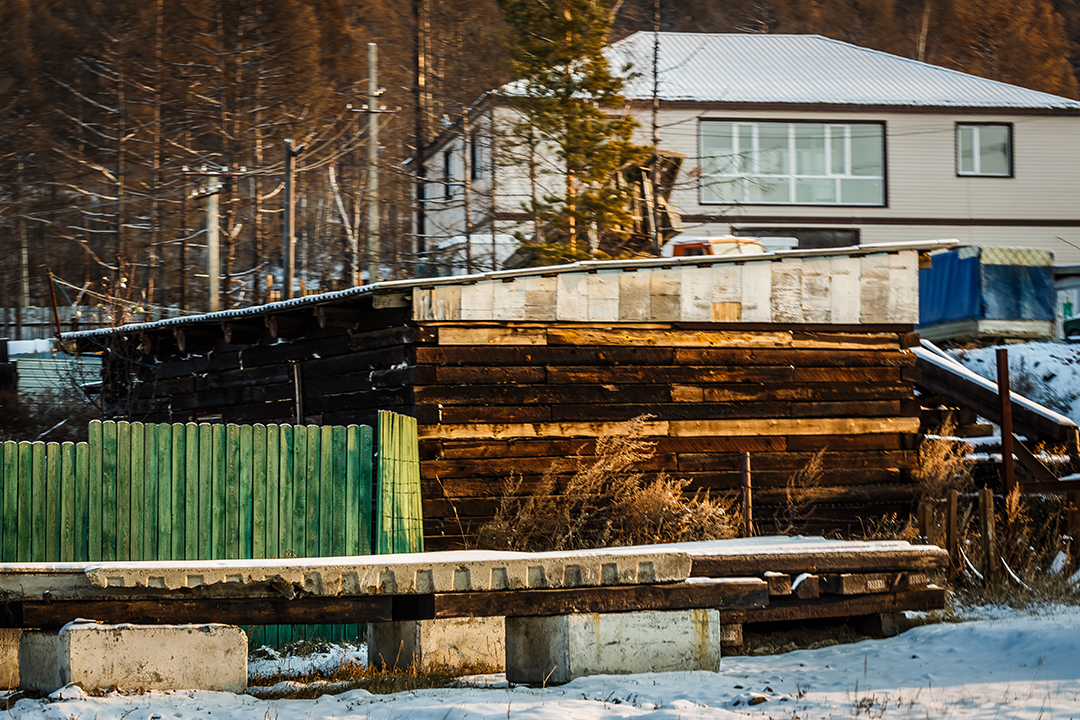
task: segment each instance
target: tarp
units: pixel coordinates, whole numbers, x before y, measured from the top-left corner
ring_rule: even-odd
[[[1053,321],[1055,293],[1052,266],[1019,264],[1022,256],[1017,255],[1017,264],[1001,264],[1001,251],[994,254],[986,263],[977,248],[963,248],[932,255],[932,268],[920,270],[920,327],[963,320],[1032,320]]]

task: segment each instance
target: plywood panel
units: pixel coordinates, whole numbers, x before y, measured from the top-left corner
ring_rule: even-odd
[[[838,324],[856,324],[860,322],[861,310],[861,287],[860,283],[861,263],[858,257],[836,257],[829,260],[831,277],[830,282],[830,314],[831,322]]]
[[[772,262],[752,262],[744,265],[742,269],[742,294],[741,299],[742,305],[741,318],[742,322],[772,322]]]
[[[530,319],[538,321],[554,321],[557,317],[556,309],[557,297],[557,278],[553,276],[532,276],[519,281],[525,287],[525,294],[526,316]]]
[[[620,270],[608,270],[587,275],[588,307],[588,319],[592,322],[617,322],[619,318],[619,279],[622,274]]]
[[[802,288],[802,260],[797,258],[786,259],[779,263],[772,263],[772,284],[771,297],[773,322],[790,323],[803,323]]]
[[[564,273],[557,276],[557,320],[564,321],[588,321],[588,298],[587,275],[575,273]]]
[[[918,285],[913,281],[917,278],[918,268],[918,254],[913,251],[905,251],[900,253],[889,256],[889,278],[888,321],[892,323],[909,323],[916,324],[919,320],[919,308]]]
[[[831,322],[831,272],[832,266],[829,258],[805,259],[802,265],[802,289],[801,296],[804,322],[808,323],[823,324]]]
[[[493,282],[487,281],[461,287],[461,320],[488,320],[492,319],[494,312]]]
[[[621,273],[619,278],[620,288],[620,302],[619,321],[624,322],[647,322],[651,316],[651,282],[649,273],[642,271]]]
[[[651,272],[651,280],[650,289],[651,301],[650,316],[651,320],[659,322],[674,322],[679,320],[681,288],[681,274],[679,269],[653,268]]]
[[[860,320],[864,323],[887,323],[889,306],[890,260],[888,254],[875,254],[860,257],[861,268],[860,279],[860,297],[861,311]]]
[[[713,312],[712,306],[713,300],[712,286],[714,281],[712,267],[689,266],[681,268],[680,319],[685,322],[708,322],[712,320]]]

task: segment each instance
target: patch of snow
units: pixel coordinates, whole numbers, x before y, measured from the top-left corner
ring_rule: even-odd
[[[463,687],[420,690],[383,695],[354,690],[313,700],[264,700],[248,695],[201,691],[109,693],[99,698],[67,689],[46,699],[20,699],[8,712],[20,720],[121,720],[180,719],[246,720],[269,717],[278,720],[385,720],[408,717],[412,720],[514,719],[651,720],[806,718],[949,718],[953,720],[1067,718],[1080,716],[1080,607],[1042,607],[1039,614],[999,607],[972,609],[978,620],[919,626],[897,637],[759,657],[724,656],[719,673],[702,671],[583,677],[559,687],[535,688],[507,685],[502,674],[462,678]]]
[[[954,351],[954,355],[963,366],[978,375],[996,384],[996,347],[1006,347],[1009,351],[1010,385],[1013,391],[1028,396],[1030,400],[1040,403],[1080,424],[1080,345],[1048,342],[1029,343]]]

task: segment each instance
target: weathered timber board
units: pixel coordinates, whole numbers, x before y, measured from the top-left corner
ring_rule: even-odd
[[[902,550],[834,551],[809,550],[802,552],[791,551],[765,555],[693,556],[691,577],[759,576],[770,571],[797,575],[804,572],[823,573],[860,573],[934,570],[948,568],[948,554],[943,550],[933,546],[915,546]]]
[[[367,622],[385,622],[393,620],[391,595],[374,597],[270,599],[263,598],[196,600],[141,600],[22,602],[0,607],[0,627],[57,628],[80,617],[107,623],[165,624],[220,623],[239,625],[310,624],[345,624]]]
[[[580,613],[605,613],[647,610],[668,610],[702,608],[761,608],[769,603],[768,584],[758,578],[734,578],[717,583],[684,583],[668,585],[650,585],[587,589],[439,594],[435,596],[435,618],[506,616],[544,616]]]
[[[769,606],[759,609],[721,611],[721,622],[750,624],[764,622],[797,621],[826,618],[855,617],[874,614],[939,609],[945,607],[945,590],[941,587],[894,593],[883,593],[858,596],[824,595],[817,598],[805,600],[779,598],[771,599]]]
[[[894,592],[927,588],[929,583],[926,573],[914,572],[896,572],[894,573],[858,573],[826,574],[821,576],[821,592],[827,594],[858,595],[887,592]]]

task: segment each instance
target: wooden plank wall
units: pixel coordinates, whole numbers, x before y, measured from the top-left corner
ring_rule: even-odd
[[[825,473],[815,492],[815,521],[819,530],[853,525],[859,517],[902,509],[912,496],[910,470],[916,463],[913,434],[919,432],[919,408],[914,396],[914,357],[903,348],[913,342],[909,326],[791,330],[773,326],[698,326],[693,330],[674,324],[473,323],[424,323],[417,335],[416,400],[419,425],[426,542],[429,550],[456,547],[496,510],[507,477],[519,473],[526,492],[552,463],[568,474],[577,466],[579,453],[588,458],[596,437],[643,413],[652,415],[645,433],[657,442],[655,457],[642,468],[691,479],[691,488],[726,494],[739,487],[739,453],[751,452],[757,518],[765,519],[783,508],[788,478],[824,448]]]
[[[413,330],[407,323],[411,309],[403,308],[328,310],[319,318],[309,309],[303,315],[274,317],[274,333],[261,317],[242,333],[239,328],[187,328],[183,352],[169,330],[141,340],[145,351],[153,360],[125,366],[135,370],[132,384],[106,381],[110,415],[149,422],[197,421],[207,418],[222,422],[248,423],[257,422],[296,423],[298,380],[302,424],[376,424],[378,409],[413,415],[411,342]]]

